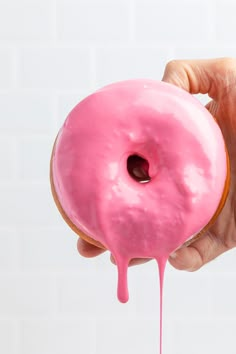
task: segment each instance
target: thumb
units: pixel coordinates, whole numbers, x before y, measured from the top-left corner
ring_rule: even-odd
[[[229,250],[229,248],[224,241],[219,235],[215,234],[214,228],[212,228],[207,231],[199,238],[188,246],[187,247],[183,246],[169,257],[169,261],[171,265],[180,270],[195,271],[197,270],[207,263],[211,261],[223,253]]]
[[[201,93],[204,94],[208,93],[209,96],[215,100],[218,100],[222,94],[225,94],[225,90],[228,91],[231,87],[235,87],[236,83],[236,77],[235,73],[236,63],[236,59],[230,58],[222,58],[218,59],[196,60],[174,60],[169,62],[166,66],[163,78],[163,81],[176,85],[185,90],[193,94]]]

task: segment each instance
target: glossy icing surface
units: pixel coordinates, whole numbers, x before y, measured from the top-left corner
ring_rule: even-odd
[[[71,112],[59,133],[55,147],[52,163],[53,182],[60,203],[70,220],[83,232],[101,243],[110,250],[116,260],[119,272],[118,295],[121,302],[128,301],[128,292],[126,284],[127,268],[130,259],[139,257],[144,258],[156,258],[162,273],[169,254],[202,229],[210,220],[218,207],[224,187],[226,175],[226,157],[224,143],[220,130],[209,112],[192,96],[179,88],[165,83],[148,80],[131,80],[110,85],[92,94],[77,105]],[[140,183],[129,175],[127,164],[128,158],[134,155],[142,157],[146,163],[150,180],[146,183]]]

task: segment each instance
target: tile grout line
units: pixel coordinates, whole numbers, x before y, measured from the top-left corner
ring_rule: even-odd
[[[211,0],[208,0],[206,3],[207,12],[208,20],[208,39],[210,44],[217,45],[215,33],[215,8],[216,4]]]
[[[136,11],[135,4],[134,0],[130,0],[129,3],[129,38],[132,43],[135,41],[135,35],[136,23],[135,19]]]
[[[11,91],[14,90],[16,90],[19,86],[19,74],[20,70],[19,69],[20,57],[19,48],[16,47],[16,46],[11,49],[12,55],[11,61],[12,73],[11,71],[12,79],[12,86]]]
[[[55,45],[57,43],[58,35],[58,15],[57,0],[52,0],[51,6],[52,16],[52,24],[51,22],[52,28],[52,38]]]

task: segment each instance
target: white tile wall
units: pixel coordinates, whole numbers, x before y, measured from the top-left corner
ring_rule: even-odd
[[[64,122],[68,114],[74,106],[84,98],[91,93],[91,89],[86,91],[78,91],[73,93],[69,93],[59,94],[57,98],[57,110],[58,108],[57,117],[57,129],[61,129],[60,128]]]
[[[16,171],[17,160],[16,145],[14,139],[11,137],[2,136],[1,138],[0,136],[0,167],[1,165],[0,174],[0,179],[1,181],[8,180],[8,181],[14,179]],[[6,153],[7,150],[7,155]]]
[[[179,3],[173,0],[167,0],[164,5],[162,1],[148,0],[135,0],[136,8],[135,6],[136,24],[136,38],[142,42],[147,43],[151,42],[156,44],[161,43],[168,43],[169,45],[185,43],[199,43],[206,41],[209,37],[209,33],[208,29],[209,23],[209,12],[205,1],[197,0],[183,0]]]
[[[15,186],[11,183],[1,185],[0,189],[1,201],[0,205],[1,225],[6,228],[13,225],[19,230],[19,228],[26,228],[39,227],[42,225],[53,226],[57,222],[59,218],[57,214],[54,210],[54,205],[50,193],[49,186],[38,184],[30,184],[26,182],[24,183],[19,183]]]
[[[207,318],[202,317],[199,321],[194,319],[190,322],[180,319],[173,321],[171,330],[175,329],[171,334],[168,340],[172,340],[173,352],[178,354],[185,353],[197,354],[202,353],[227,353],[231,354],[235,353],[235,346],[232,340],[234,333],[235,320],[228,319],[222,320],[221,318],[213,320],[210,320]]]
[[[2,353],[9,354],[17,354],[18,352],[18,334],[17,325],[16,321],[12,320],[0,320],[0,350]]]
[[[19,267],[20,251],[19,235],[15,230],[11,228],[11,224],[5,229],[1,228],[0,231],[0,245],[1,243],[0,252],[0,273],[16,272]]]
[[[21,69],[19,75],[19,85],[24,88],[35,89],[58,89],[60,90],[84,88],[88,87],[90,75],[89,74],[89,52],[87,48],[83,49],[71,48],[57,48],[45,47],[43,48],[38,48],[22,49],[20,52],[19,64]]]
[[[18,156],[20,160],[19,169],[19,176],[22,180],[27,181],[45,181],[45,176],[49,175],[49,156],[50,158],[49,152],[53,146],[51,137],[36,135],[34,136],[24,137],[20,139],[18,145]]]
[[[46,95],[45,93],[31,93],[33,92],[24,93],[20,87],[18,90],[11,91],[7,93],[0,94],[1,107],[0,108],[1,112],[0,116],[1,128],[0,135],[9,136],[18,135],[22,136],[36,134],[42,135],[43,134],[51,134],[53,127],[53,103],[50,95]]]
[[[0,48],[0,78],[1,76],[0,85],[0,89],[9,89],[12,85],[13,79],[13,75],[11,71],[12,70],[13,62],[13,57],[12,52],[10,49],[6,48]]]
[[[212,10],[214,14],[214,20],[215,32],[217,40],[220,45],[231,44],[234,42],[234,36],[236,29],[236,24],[234,18],[235,6],[235,2],[232,0],[228,0],[224,2],[217,0],[214,5]],[[227,19],[227,20],[222,22],[222,19]]]
[[[64,41],[75,41],[87,45],[92,42],[96,45],[99,43],[110,43],[126,41],[129,33],[129,8],[126,0],[103,0],[99,1],[93,0],[83,0],[79,1],[73,0],[58,0],[58,38]]]
[[[97,81],[100,87],[110,82],[124,79],[139,78],[149,78],[160,79],[162,76],[166,61],[167,61],[171,51],[166,48],[138,47],[126,47],[104,48],[96,50],[96,65]]]
[[[18,318],[25,317],[43,316],[51,314],[51,305],[53,300],[52,283],[50,277],[34,273],[30,274],[22,274],[17,273],[13,274],[0,275],[0,292],[1,296],[0,309],[1,317],[7,318],[8,317],[13,318],[17,316]]]
[[[83,353],[87,354],[128,353],[158,353],[159,334],[159,295],[157,267],[155,261],[129,270],[130,302],[124,306],[116,300],[116,267],[110,264],[108,253],[96,259],[87,260],[79,256],[76,249],[77,236],[72,232],[59,215],[51,197],[48,177],[51,148],[58,129],[73,106],[84,97],[98,87],[112,81],[138,77],[161,79],[165,63],[172,58],[194,58],[236,55],[235,42],[235,18],[236,5],[234,1],[167,0],[1,0],[0,6],[0,354],[52,354]],[[236,253],[234,249],[193,275],[167,267],[164,296],[164,335],[163,354],[235,353],[236,297]]]
[[[42,272],[50,270],[54,272],[58,272],[67,270],[72,271],[83,266],[84,268],[84,264],[81,264],[82,259],[77,255],[76,247],[77,235],[71,235],[70,229],[63,224],[61,228],[50,227],[44,224],[44,227],[38,227],[33,233],[30,228],[22,230],[19,236],[20,244],[19,248],[20,250],[20,266],[25,272],[29,269],[39,272]],[[50,250],[55,248],[55,252],[50,252]],[[54,224],[59,224],[55,222]]]
[[[81,353],[96,354],[96,324],[94,318],[83,317],[85,318],[66,318],[54,320],[32,320],[34,321],[27,320],[23,321],[21,330],[22,336],[21,349],[22,353],[47,354],[55,353],[60,354],[70,353],[73,354]]]
[[[112,318],[108,321],[103,319],[100,319],[97,324],[97,353],[107,353],[111,351],[115,354],[126,353],[135,353],[139,354],[146,353],[158,353],[158,327],[157,322],[152,319],[146,319],[142,318],[142,320],[132,319],[126,319],[125,324],[123,319]]]
[[[9,41],[18,41],[29,40],[33,41],[44,40],[48,40],[52,32],[52,21],[51,0],[46,1],[34,0],[23,0],[19,1],[13,0],[1,0],[0,23],[0,40]]]

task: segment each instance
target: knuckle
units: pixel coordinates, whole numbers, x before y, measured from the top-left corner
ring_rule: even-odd
[[[218,98],[222,100],[226,97],[228,97],[232,90],[232,88],[235,92],[236,82],[236,58],[235,58],[225,57],[227,58],[222,58],[218,60],[217,59],[215,70],[216,73],[215,78],[217,85],[217,86],[221,88],[221,93]]]
[[[226,57],[225,58],[221,58],[219,61],[219,65],[225,70],[228,71],[232,72],[231,71],[236,73],[236,58]]]
[[[170,60],[166,65],[164,73],[164,81],[166,81],[176,85],[183,88],[188,89],[186,88],[188,85],[186,81],[186,71],[185,66],[186,68],[186,62],[182,60]]]
[[[166,70],[168,72],[170,71],[171,72],[180,66],[181,61],[179,60],[174,60],[176,59],[169,61],[166,65],[165,71]]]

